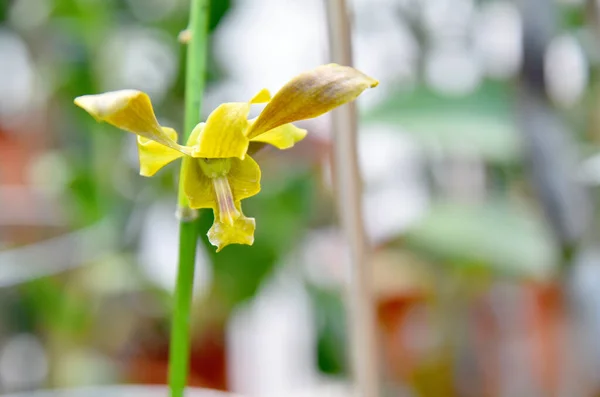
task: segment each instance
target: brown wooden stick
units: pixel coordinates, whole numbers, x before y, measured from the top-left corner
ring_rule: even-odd
[[[377,361],[377,353],[375,341],[375,322],[371,289],[371,273],[368,268],[367,255],[367,238],[365,234],[362,215],[361,182],[357,152],[357,113],[356,106],[354,101],[331,112],[334,138],[333,167],[335,181],[337,185],[337,197],[341,223],[350,252],[350,280],[348,295],[349,339],[356,396],[363,397],[375,397],[379,396]],[[352,49],[350,23],[345,0],[325,0],[327,5],[327,15],[329,34],[331,61],[339,64],[352,66]]]

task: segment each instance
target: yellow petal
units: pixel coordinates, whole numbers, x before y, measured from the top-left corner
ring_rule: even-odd
[[[242,159],[245,157],[249,142],[245,134],[248,127],[248,122],[247,118],[250,107],[250,103],[225,103],[216,108],[209,116],[203,128],[198,125],[192,132],[192,136],[196,137],[195,142],[188,142],[193,144],[193,152],[191,156],[205,158],[229,158],[236,157]],[[196,130],[202,128],[201,132]]]
[[[199,141],[200,135],[204,129],[206,123],[202,122],[198,124],[197,124],[190,134],[186,143],[186,146],[191,147],[197,145]]]
[[[180,152],[172,149],[156,142],[140,136],[137,137],[140,168],[140,175],[149,177],[153,175],[164,166],[178,158],[184,155]],[[175,130],[167,127],[162,127],[166,135],[175,142],[177,139],[177,134]]]
[[[206,123],[201,123],[196,126],[188,139],[187,146],[193,146],[193,156],[205,158],[230,158],[234,157],[242,159],[245,157],[249,142],[245,135],[248,129],[249,124],[247,119],[251,104],[265,103],[270,101],[271,95],[267,89],[263,89],[247,103],[225,103],[216,108],[209,116]]]
[[[211,244],[217,247],[217,252],[221,251],[226,246],[232,244],[239,244],[252,245],[254,241],[255,222],[255,218],[248,218],[243,215],[240,202],[236,202],[235,205],[240,214],[240,216],[231,224],[220,222],[220,215],[217,209],[214,210],[214,222],[207,234],[209,240]]]
[[[182,175],[183,190],[188,199],[190,207],[194,209],[205,208],[214,208],[216,204],[212,182],[202,171],[198,163],[198,159],[187,156],[183,158],[182,168],[183,166]]]
[[[180,145],[168,136],[159,124],[153,110],[150,99],[147,94],[136,90],[120,90],[94,95],[88,95],[77,97],[74,101],[76,105],[82,108],[92,115],[98,121],[104,121],[116,127],[157,142],[163,145],[186,154],[192,153],[188,148]]]
[[[256,94],[250,101],[251,104],[268,103],[271,99],[271,95],[268,89],[263,89]]]
[[[307,130],[299,128],[290,123],[288,123],[270,130],[255,137],[250,140],[252,142],[261,142],[270,144],[280,149],[287,149],[293,147],[294,144],[304,139],[307,134]]]
[[[317,117],[339,106],[356,99],[365,89],[374,87],[378,85],[378,81],[351,67],[334,64],[326,64],[301,74],[291,80],[279,90],[261,113],[254,124],[250,128],[247,134],[248,138],[253,138],[274,128],[296,121]]]
[[[235,201],[240,201],[246,198],[256,195],[260,190],[260,184],[261,172],[258,165],[250,156],[246,156],[244,160],[236,159],[238,158],[231,159],[231,169],[227,175],[231,188],[233,196]]]

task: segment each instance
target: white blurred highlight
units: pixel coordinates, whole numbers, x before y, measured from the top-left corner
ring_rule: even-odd
[[[156,203],[146,210],[142,234],[140,238],[140,247],[138,252],[139,262],[147,276],[155,283],[170,292],[174,291],[177,274],[177,256],[172,254],[178,250],[179,224],[175,216],[175,206],[171,200]],[[195,296],[201,296],[212,281],[212,273],[203,246],[199,243],[196,259],[195,269],[194,292]]]
[[[20,30],[28,30],[36,28],[46,23],[52,11],[54,3],[53,1],[45,0],[15,0],[9,10],[9,21],[11,25]]]
[[[582,48],[578,41],[573,36],[565,34],[555,38],[549,46],[545,55],[545,76],[548,92],[554,102],[563,107],[568,107],[573,105],[579,100],[585,89],[588,83],[589,78],[588,63]]]
[[[256,397],[279,397],[293,392],[313,388],[317,383],[315,348],[315,327],[309,299],[307,293],[299,280],[280,274],[268,283],[251,303],[237,311],[230,323],[228,334],[228,346],[230,382],[233,392]]]
[[[48,362],[45,350],[38,338],[33,335],[27,334],[19,334],[10,338],[0,350],[0,382],[5,390],[10,391],[14,391],[38,388],[43,385],[48,374]]]
[[[0,70],[0,109],[0,122],[17,124],[25,115],[34,100],[35,73],[29,51],[24,41],[17,35],[7,29],[0,28]]]
[[[163,99],[175,81],[178,70],[178,45],[176,39],[159,30],[132,27],[115,30],[112,35],[108,37],[106,43],[99,53],[98,61],[99,67],[99,77],[102,83],[102,91],[111,91],[121,89],[136,89],[148,93],[155,105]]]
[[[502,79],[513,76],[519,69],[522,61],[522,21],[519,13],[515,5],[506,1],[496,1],[482,4],[474,23],[473,34],[475,45],[487,74],[492,77]]]
[[[426,57],[425,74],[426,80],[429,86],[441,93],[451,95],[462,95],[467,94],[475,90],[482,80],[483,71],[479,61],[473,55],[468,49],[459,44],[450,44],[437,47],[430,50]]]
[[[416,144],[405,134],[401,134],[392,128],[381,126],[371,126],[359,135],[359,159],[364,182],[363,207],[363,213],[366,231],[372,242],[379,243],[396,236],[419,218],[427,208],[428,202],[428,194],[422,183],[421,155]]]

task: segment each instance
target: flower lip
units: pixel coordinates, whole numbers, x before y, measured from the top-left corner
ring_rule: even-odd
[[[236,219],[240,217],[240,212],[236,209],[230,185],[226,176],[220,176],[212,179],[212,181],[215,193],[215,197],[219,208],[219,217],[221,223],[233,226]]]
[[[254,241],[254,233],[256,225],[254,218],[249,218],[243,215],[241,208],[241,204],[239,201],[234,203],[236,208],[239,211],[240,215],[234,222],[233,224],[224,223],[220,221],[220,215],[217,208],[215,211],[215,221],[207,234],[209,240],[211,244],[217,247],[216,252],[220,252],[225,246],[232,244],[237,244],[252,245]]]

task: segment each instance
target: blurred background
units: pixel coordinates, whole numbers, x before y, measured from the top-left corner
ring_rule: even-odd
[[[600,396],[600,224],[596,209],[600,198],[600,2],[592,0],[352,0],[355,67],[382,82],[359,98],[360,120],[359,152],[363,176],[365,225],[369,239],[381,374],[385,395],[405,397],[473,397]],[[177,166],[169,166],[152,179],[139,177],[134,136],[95,121],[72,103],[75,96],[125,88],[142,89],[150,94],[161,123],[182,130],[184,50],[176,38],[188,21],[187,0],[0,0],[0,393],[89,385],[165,384],[171,300],[175,279],[178,224],[174,218]],[[205,239],[213,214],[203,211],[194,305],[190,384],[255,396],[316,395],[318,389],[331,396],[349,380],[344,295],[348,277],[346,250],[336,216],[330,168],[331,136],[328,116],[299,123],[310,132],[307,139],[289,151],[264,150],[256,157],[263,169],[263,192],[245,202],[244,213],[258,219],[255,246],[230,246],[217,255]],[[213,0],[210,12],[211,38],[204,116],[223,101],[244,101],[265,86],[274,92],[294,74],[329,61],[325,0]]]

